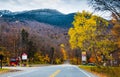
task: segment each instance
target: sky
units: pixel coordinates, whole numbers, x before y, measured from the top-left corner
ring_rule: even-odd
[[[44,8],[51,9],[55,9],[61,12],[66,14],[76,12],[80,11],[78,12],[80,12],[84,10],[91,12],[95,11],[90,6],[87,1],[88,0],[0,0],[0,10],[9,10],[13,12],[18,11],[32,10],[37,9],[46,9]],[[100,12],[98,13],[94,13],[99,15],[101,15],[99,16],[106,17],[103,15],[105,14]]]

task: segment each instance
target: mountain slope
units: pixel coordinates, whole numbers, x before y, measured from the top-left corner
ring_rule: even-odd
[[[9,22],[14,21],[19,21],[24,22],[25,20],[36,21],[49,24],[52,25],[60,27],[68,28],[73,24],[71,24],[73,20],[74,16],[75,13],[67,14],[68,15],[64,14],[63,14],[57,11],[58,10],[44,9],[40,9],[38,10],[25,11],[21,12],[13,12],[7,11],[7,13],[5,9],[5,11],[2,11],[4,10],[0,11],[1,16],[2,14],[2,19],[3,17],[5,21],[11,21]]]

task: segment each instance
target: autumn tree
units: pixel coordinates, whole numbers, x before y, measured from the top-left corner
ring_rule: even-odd
[[[5,64],[9,65],[9,59],[10,55],[9,51],[7,51],[5,47],[0,47],[0,55],[3,55],[3,61],[5,66]]]
[[[104,11],[109,12],[107,11],[111,12],[112,20],[112,27],[113,25],[112,33],[115,38],[114,37],[115,43],[116,44],[118,48],[117,51],[119,50],[120,46],[120,0],[90,0],[89,3],[95,10],[96,11]]]
[[[70,39],[69,41],[71,45],[72,50],[73,49],[80,48],[82,52],[83,51],[92,52],[90,53],[94,54],[96,61],[97,64],[101,62],[99,62],[98,54],[101,54],[106,56],[106,58],[109,58],[108,54],[110,54],[108,53],[114,49],[114,41],[112,41],[110,33],[108,29],[108,22],[102,18],[91,14],[91,13],[83,11],[82,13],[77,13],[74,18],[73,25],[73,27],[69,29],[68,35],[69,33]]]
[[[34,55],[34,60],[33,61],[34,63],[38,63],[43,64],[44,62],[44,58],[43,60],[44,57],[43,56],[40,52],[36,52]]]
[[[47,53],[44,57],[44,63],[47,64],[50,62],[50,59]]]
[[[5,55],[5,53],[6,49],[4,47],[0,47],[0,53],[1,55]]]
[[[118,21],[113,19],[112,21],[113,25],[112,33],[116,40],[115,41],[116,45],[117,43],[118,48],[120,48],[120,20]]]
[[[63,57],[64,62],[66,60],[67,60],[68,55],[67,57],[67,51],[65,49],[65,45],[63,44],[61,44],[61,50]]]

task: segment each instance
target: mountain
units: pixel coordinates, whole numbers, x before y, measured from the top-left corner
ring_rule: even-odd
[[[8,10],[0,10],[0,15],[11,14],[12,12]]]
[[[59,54],[56,54],[56,56],[60,57],[62,56],[58,53],[62,53],[60,51],[60,45],[62,44],[66,45],[66,49],[69,51],[70,51],[69,44],[68,39],[69,41],[68,33],[67,35],[69,27],[72,26],[73,16],[74,18],[74,13],[69,14],[65,14],[61,13],[60,12],[56,10],[46,9],[41,9],[37,10],[26,11],[18,12],[12,12],[8,10],[0,10],[0,47],[4,47],[12,54],[14,50],[18,51],[14,53],[19,54],[23,52],[23,48],[21,51],[22,46],[21,39],[21,32],[23,29],[28,32],[29,36],[28,38],[30,43],[31,40],[33,44],[37,51],[41,52],[43,55],[50,54],[51,47],[54,47],[55,51]],[[28,53],[30,52],[28,50],[24,50]],[[34,49],[33,51],[35,51]]]
[[[25,20],[30,21],[36,21],[42,23],[44,23],[52,25],[59,27],[68,28],[72,26],[72,23],[75,13],[67,14],[60,13],[59,11],[51,9],[40,9],[36,10],[27,11],[19,12],[12,12],[8,10],[1,10],[0,13],[1,19],[2,17],[5,21],[12,22],[17,21],[24,22]]]

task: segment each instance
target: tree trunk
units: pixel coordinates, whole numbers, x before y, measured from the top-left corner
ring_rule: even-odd
[[[96,60],[95,61],[97,66],[99,66],[99,64],[96,51],[95,52],[95,47],[93,45],[93,50],[95,57]]]

